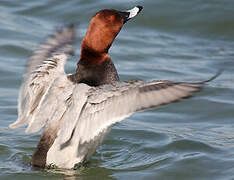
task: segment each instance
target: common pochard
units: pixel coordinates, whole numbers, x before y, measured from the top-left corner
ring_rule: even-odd
[[[92,18],[86,34],[81,45],[81,53],[75,74],[67,75],[64,70],[64,66],[68,56],[73,54],[73,50],[72,45],[75,38],[75,30],[73,26],[67,27],[51,36],[30,58],[28,63],[19,95],[18,106],[18,118],[15,123],[11,124],[9,128],[16,128],[27,125],[26,133],[35,133],[45,127],[31,161],[32,166],[44,167],[54,165],[60,168],[72,168],[78,163],[82,163],[88,160],[95,151],[109,131],[112,125],[122,120],[135,112],[155,107],[177,101],[183,98],[190,97],[192,93],[199,91],[205,83],[212,80],[217,77],[219,73],[210,79],[206,81],[195,83],[164,81],[145,82],[140,80],[134,80],[126,82],[119,81],[119,77],[116,69],[109,55],[108,51],[116,37],[125,23],[140,13],[143,7],[137,6],[132,9],[124,12],[110,9],[104,9],[95,14]]]

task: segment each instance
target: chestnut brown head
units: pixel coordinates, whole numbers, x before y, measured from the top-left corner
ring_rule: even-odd
[[[87,32],[82,43],[82,49],[88,49],[91,51],[98,53],[108,53],[108,49],[109,49],[113,41],[120,31],[124,23],[125,23],[130,19],[137,15],[142,9],[141,5],[136,7],[130,10],[125,12],[114,10],[105,9],[100,11],[93,16],[90,22],[90,24]]]

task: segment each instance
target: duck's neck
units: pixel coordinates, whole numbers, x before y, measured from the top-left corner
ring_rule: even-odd
[[[77,65],[76,73],[72,75],[68,76],[70,80],[76,83],[85,83],[91,86],[98,86],[104,84],[109,84],[111,83],[119,80],[118,74],[116,69],[108,53],[108,52],[99,53],[91,50],[92,49],[86,48],[82,48],[81,55],[81,57]]]
[[[87,65],[88,66],[94,66],[98,65],[102,63],[106,60],[110,59],[110,57],[108,53],[108,50],[109,48],[106,49],[101,51],[101,52],[96,51],[95,49],[91,48],[86,45],[85,44],[83,40],[82,45],[80,59],[79,64],[82,60],[82,63]]]

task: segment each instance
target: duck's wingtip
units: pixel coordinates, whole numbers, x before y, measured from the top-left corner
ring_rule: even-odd
[[[60,33],[66,30],[69,30],[73,32],[73,33],[77,32],[74,30],[81,24],[78,22],[74,22],[70,23],[65,23],[61,25],[55,27],[56,32]]]
[[[37,133],[39,131],[28,127],[27,127],[25,131],[25,134],[30,134]]]
[[[27,134],[31,134],[34,133],[29,130],[27,128],[25,131],[25,134],[29,135]]]
[[[207,80],[206,80],[201,83],[207,83],[211,81],[212,81],[217,78],[223,73],[224,69],[219,69],[217,72],[217,73]]]
[[[15,124],[17,123],[13,123],[8,126],[10,130],[11,129],[16,129],[17,128]]]
[[[11,129],[15,129],[25,125],[25,123],[20,120],[22,119],[18,119],[13,123],[11,123],[8,127]]]

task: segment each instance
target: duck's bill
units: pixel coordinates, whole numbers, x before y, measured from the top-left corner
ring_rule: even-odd
[[[134,17],[140,13],[143,8],[142,6],[137,6],[132,9],[125,12],[121,12],[121,11],[118,12],[122,17],[124,21],[125,24],[126,22]]]

